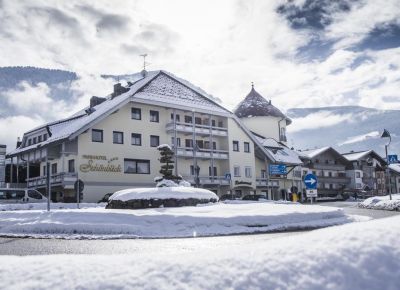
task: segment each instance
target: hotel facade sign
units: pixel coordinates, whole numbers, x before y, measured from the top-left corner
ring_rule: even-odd
[[[82,159],[87,159],[87,163],[81,164],[79,168],[81,172],[87,173],[90,172],[116,172],[114,173],[122,172],[122,168],[120,164],[114,164],[116,160],[117,161],[118,161],[118,157],[113,157],[109,159],[105,156],[99,155],[82,155]]]

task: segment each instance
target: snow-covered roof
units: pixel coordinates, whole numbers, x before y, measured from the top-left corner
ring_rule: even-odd
[[[320,148],[310,149],[299,151],[298,152],[298,153],[300,157],[310,159],[315,157],[331,148],[332,147],[324,147]]]
[[[364,151],[356,152],[343,153],[342,156],[344,156],[347,160],[352,161],[356,161],[364,158],[367,156],[371,155],[375,158],[380,160],[381,162],[386,163],[384,159],[378,154],[373,150],[368,150]]]
[[[143,77],[127,87],[128,91],[112,98],[110,94],[105,101],[97,105],[91,113],[75,114],[69,118],[51,122],[36,128],[25,133],[25,135],[45,129],[49,132],[48,140],[32,145],[18,148],[8,154],[10,156],[44,146],[48,144],[63,140],[68,138],[72,139],[110,114],[123,106],[131,100],[151,101],[152,102],[157,101],[186,107],[190,110],[194,108],[201,109],[215,113],[233,114],[217,103],[215,98],[205,92],[192,84],[165,71],[150,71]]]
[[[253,134],[254,138],[260,143],[261,143],[264,148],[268,153],[272,155],[275,160],[273,160],[277,163],[281,163],[293,165],[298,165],[303,163],[300,159],[298,154],[293,150],[292,150],[283,144],[279,142],[272,138],[265,138]]]
[[[282,118],[286,119],[287,125],[291,124],[292,121],[282,113],[279,109],[272,105],[271,101],[268,101],[257,92],[254,88],[254,85],[249,94],[245,98],[236,108],[233,112],[240,118],[250,117],[265,116],[269,116]]]
[[[396,163],[394,164],[390,164],[389,167],[391,170],[395,172],[400,174],[400,163]]]

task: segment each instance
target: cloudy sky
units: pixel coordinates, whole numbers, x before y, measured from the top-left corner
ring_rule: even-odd
[[[232,109],[249,92],[251,81],[261,94],[282,110],[298,107],[315,107],[339,105],[356,105],[386,109],[400,109],[400,0],[347,0],[293,1],[209,0],[77,1],[24,1],[0,0],[0,66],[31,66],[63,69],[76,72],[80,78],[74,85],[76,97],[69,100],[53,100],[50,89],[44,85],[32,87],[24,83],[14,90],[0,94],[1,98],[7,98],[16,111],[13,116],[0,118],[0,129],[15,127],[16,134],[42,122],[68,115],[86,103],[91,95],[105,95],[110,92],[112,83],[96,77],[100,74],[122,74],[140,71],[143,64],[139,54],[148,53],[149,70],[164,69],[190,81],[222,100],[223,104]],[[28,94],[27,101],[22,104],[17,99]]]

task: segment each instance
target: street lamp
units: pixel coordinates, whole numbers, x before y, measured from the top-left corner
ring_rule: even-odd
[[[388,188],[389,192],[390,200],[392,200],[391,189],[390,172],[389,168],[388,151],[388,146],[390,145],[391,141],[391,136],[388,130],[384,129],[383,134],[382,132],[381,138],[389,138],[389,143],[385,145],[386,163],[387,163],[386,168],[386,172],[388,179]]]

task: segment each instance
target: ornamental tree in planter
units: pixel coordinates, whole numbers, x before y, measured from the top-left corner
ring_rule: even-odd
[[[160,152],[160,156],[159,160],[161,164],[161,168],[159,172],[159,173],[163,175],[160,177],[156,177],[154,181],[157,182],[157,187],[169,187],[176,186],[182,181],[182,177],[181,176],[177,176],[173,174],[174,164],[174,152],[170,146],[166,144],[164,144],[157,147],[157,148]]]

